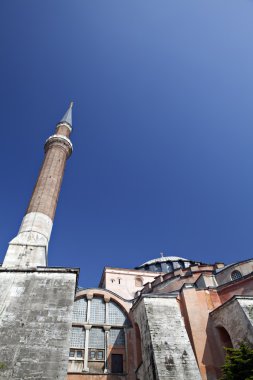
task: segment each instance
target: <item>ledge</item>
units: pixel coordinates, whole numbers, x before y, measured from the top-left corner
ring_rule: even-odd
[[[74,268],[54,267],[34,267],[22,268],[18,268],[4,267],[0,266],[0,273],[3,272],[29,272],[34,273],[32,272],[47,273],[74,273],[78,275],[79,275],[79,268]]]

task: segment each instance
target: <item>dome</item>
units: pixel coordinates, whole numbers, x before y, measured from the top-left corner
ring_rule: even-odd
[[[171,256],[164,256],[154,259],[150,260],[146,262],[139,266],[142,266],[140,267],[147,265],[158,263],[170,261],[191,261],[189,260],[181,257]]]
[[[184,269],[195,263],[194,261],[185,258],[174,256],[163,256],[158,258],[150,260],[135,268],[135,269],[140,270],[142,270],[154,272],[163,272],[168,273],[181,268]]]

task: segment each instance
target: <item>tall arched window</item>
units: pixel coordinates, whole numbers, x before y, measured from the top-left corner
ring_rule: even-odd
[[[125,347],[126,341],[126,328],[129,327],[129,322],[125,313],[119,305],[114,301],[102,296],[89,296],[87,300],[85,296],[75,301],[73,310],[72,331],[69,356],[69,372],[81,372],[86,371],[90,373],[121,373],[126,372],[125,364],[126,360],[126,351]]]

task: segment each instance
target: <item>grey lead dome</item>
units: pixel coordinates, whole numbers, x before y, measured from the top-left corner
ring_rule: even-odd
[[[181,260],[186,261],[190,261],[190,260],[185,258],[173,256],[163,256],[165,257],[161,257],[154,259],[150,260],[146,262],[139,266],[149,265],[155,263],[170,261],[177,261]]]
[[[168,273],[181,268],[183,269],[187,268],[191,265],[198,264],[200,264],[196,262],[185,258],[174,256],[164,256],[150,260],[135,268],[135,269],[140,270],[142,270],[154,272],[163,272]]]

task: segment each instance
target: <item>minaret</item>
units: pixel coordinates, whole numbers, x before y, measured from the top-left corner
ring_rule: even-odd
[[[47,266],[47,252],[57,204],[64,172],[66,161],[71,154],[73,149],[72,144],[69,138],[72,128],[72,111],[73,103],[71,103],[66,113],[56,127],[55,134],[51,136],[46,140],[45,147],[45,157],[34,190],[17,236],[10,242],[2,267],[17,268]]]

